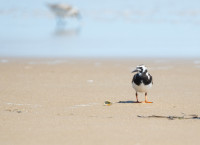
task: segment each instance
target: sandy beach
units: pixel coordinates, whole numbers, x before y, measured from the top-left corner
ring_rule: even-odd
[[[142,115],[146,116],[153,115],[179,116],[195,114],[200,115],[200,59],[179,60],[171,59],[148,59],[144,60],[134,59],[63,59],[26,59],[0,58],[0,144],[5,145],[106,145],[153,145],[157,144],[162,145],[194,145],[199,144],[200,132],[200,119],[177,119],[171,120],[164,118],[139,118],[138,115]],[[135,92],[132,87],[131,82],[133,75],[131,72],[137,65],[142,63],[149,67],[149,72],[153,76],[154,84],[148,95],[148,100],[154,102],[150,104],[131,103],[135,100]],[[108,100],[114,103],[109,106],[105,106],[104,102]],[[139,100],[144,101],[144,94],[139,94]]]

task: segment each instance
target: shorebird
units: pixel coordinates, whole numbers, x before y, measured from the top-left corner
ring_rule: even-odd
[[[79,19],[80,17],[80,13],[78,9],[74,7],[70,6],[72,5],[64,4],[47,4],[47,5],[50,9],[55,15],[58,20],[58,22],[64,23],[64,19],[68,17],[74,18],[72,17]]]
[[[132,81],[132,85],[136,92],[136,97],[137,103],[152,103],[154,102],[149,102],[147,99],[147,94],[148,90],[152,87],[153,83],[153,81],[152,77],[148,72],[147,67],[144,65],[138,65],[134,71],[132,71],[132,73],[137,72],[133,77]],[[143,93],[145,93],[145,101],[142,102],[138,101],[138,92]]]

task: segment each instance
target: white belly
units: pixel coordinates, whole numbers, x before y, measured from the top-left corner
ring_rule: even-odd
[[[148,90],[152,87],[152,83],[148,84],[150,85],[144,85],[142,82],[139,86],[134,83],[132,83],[133,87],[136,91],[137,92],[148,92]]]

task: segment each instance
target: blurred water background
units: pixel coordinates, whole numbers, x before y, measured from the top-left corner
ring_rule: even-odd
[[[112,0],[71,0],[65,1],[43,0],[0,0],[0,57],[130,57],[134,58],[143,57],[184,57],[182,58],[200,57],[200,0]],[[81,19],[71,18],[66,18],[64,26],[59,26],[54,14],[47,6],[47,4],[55,4],[64,3],[69,4],[79,9],[81,15]]]

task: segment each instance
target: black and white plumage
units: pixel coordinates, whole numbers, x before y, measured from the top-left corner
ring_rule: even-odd
[[[148,103],[153,103],[148,101],[147,100],[147,94],[148,90],[152,87],[153,83],[153,79],[151,75],[149,74],[146,66],[144,65],[139,65],[139,67],[138,65],[134,71],[132,71],[132,73],[137,72],[133,77],[132,81],[132,85],[136,92],[136,95],[137,103],[142,103],[138,101],[138,92],[145,93],[145,101],[143,102]]]

